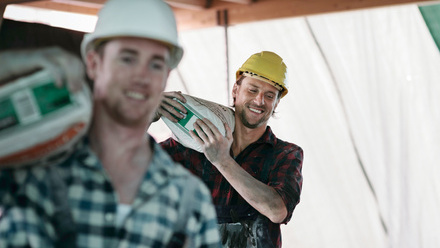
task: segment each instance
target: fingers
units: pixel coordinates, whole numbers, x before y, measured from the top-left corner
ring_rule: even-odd
[[[224,137],[223,136],[218,129],[211,121],[206,118],[202,120],[198,119],[194,124],[194,127],[196,131],[199,136],[205,143],[208,142],[212,143],[216,140],[222,139]]]
[[[202,132],[200,132],[200,131],[196,133],[194,131],[190,131],[189,133],[193,140],[195,140],[198,144],[202,146],[204,145],[204,141],[202,140],[198,134],[200,133],[204,133]]]
[[[159,108],[158,109],[158,114],[167,118],[173,122],[177,122],[181,119],[185,117],[185,115],[187,112],[186,108],[180,103],[176,100],[178,100],[182,102],[186,102],[186,100],[180,92],[166,92],[164,93],[163,94],[163,98]]]
[[[179,111],[177,111],[169,105],[167,104],[161,104],[157,111],[158,115],[161,116],[162,116],[170,120],[175,123],[177,122],[184,117]]]
[[[197,119],[193,126],[195,131],[197,132],[197,134],[201,140],[205,143],[211,143],[214,139],[215,136],[212,131],[205,123],[205,122],[199,119]]]
[[[174,91],[172,92],[164,92],[163,95],[165,98],[176,99],[180,100],[181,102],[186,103],[186,99],[185,98],[180,91]]]
[[[225,122],[224,124],[225,130],[225,135],[228,140],[232,140],[233,138],[232,130],[229,126],[228,123]]]

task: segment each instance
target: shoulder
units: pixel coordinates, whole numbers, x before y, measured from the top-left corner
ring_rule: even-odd
[[[283,140],[277,137],[272,133],[271,133],[273,141],[273,146],[275,153],[279,156],[287,156],[293,158],[298,159],[302,161],[303,160],[304,152],[302,148],[298,145],[294,143],[286,141]]]
[[[278,138],[275,140],[277,140],[276,144],[276,148],[281,150],[287,153],[294,152],[303,154],[303,149],[298,145],[294,143],[285,141]]]
[[[265,134],[264,134],[266,138],[265,138],[267,142],[272,144],[273,145],[275,150],[286,153],[297,152],[302,154],[303,153],[303,149],[298,145],[294,143],[283,140],[279,138],[275,135],[269,125],[267,128]]]
[[[172,138],[169,138],[159,143],[162,148],[165,149],[172,147],[178,146],[180,144],[177,141]]]

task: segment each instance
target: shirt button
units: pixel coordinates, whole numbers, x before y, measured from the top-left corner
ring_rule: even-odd
[[[114,219],[114,214],[110,213],[106,213],[104,217],[107,222],[112,222]]]
[[[85,159],[84,163],[88,166],[92,166],[96,164],[97,162],[96,158],[93,156],[89,156]]]

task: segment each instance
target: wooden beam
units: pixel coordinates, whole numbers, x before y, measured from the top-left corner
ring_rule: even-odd
[[[255,0],[223,0],[223,1],[236,3],[240,4],[244,4],[247,5],[253,3],[251,2],[255,2]]]
[[[176,16],[179,30],[194,29],[218,26],[218,11],[228,10],[228,17],[229,25],[279,18],[294,17],[358,9],[369,8],[393,5],[416,3],[421,4],[438,2],[440,1],[418,0],[260,0],[256,1],[248,0],[165,0],[172,6]],[[24,3],[23,5],[56,10],[96,15],[102,5],[106,0],[47,0]],[[0,4],[16,2],[25,2],[30,0],[0,0]],[[192,5],[191,9],[179,7],[179,4],[186,4]],[[201,6],[206,3],[210,3],[209,9]],[[228,1],[239,1],[242,3],[233,3]],[[245,5],[243,3],[251,1],[249,4]],[[127,0],[128,5],[130,0]]]
[[[94,7],[91,6],[93,5],[72,4],[64,2],[44,1],[34,1],[36,2],[31,2],[20,4],[20,6],[24,6],[38,8],[53,10],[69,12],[76,13],[91,15],[97,15],[98,12],[101,6],[102,5],[94,5]]]
[[[0,0],[0,28],[3,20],[3,16],[7,5],[13,3],[20,3],[32,1],[34,0]]]
[[[106,0],[50,0],[53,2],[57,3],[61,3],[69,5],[87,7],[92,8],[96,8],[100,9],[102,7]]]
[[[232,25],[249,22],[273,19],[281,18],[294,17],[352,10],[368,8],[415,3],[431,3],[439,1],[415,0],[260,0],[249,5],[244,6],[240,4],[227,3],[223,1],[214,2],[213,6],[209,9],[201,11],[191,11],[180,9],[175,10],[178,25],[181,30],[202,28],[216,26],[217,24],[217,10],[227,9],[229,16],[229,24]]]
[[[200,10],[205,9],[209,7],[208,4],[209,4],[208,0],[165,0],[169,5],[176,8],[180,8],[194,10]]]
[[[0,5],[16,4],[21,3],[34,1],[38,1],[36,0],[0,0]]]
[[[99,8],[107,1],[105,0],[52,0],[52,2],[64,3],[67,4],[81,6],[92,7]]]

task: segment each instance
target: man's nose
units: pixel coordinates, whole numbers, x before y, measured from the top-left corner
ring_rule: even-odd
[[[262,105],[264,104],[264,94],[260,92],[261,93],[258,93],[254,100],[257,104]]]
[[[138,66],[135,71],[134,76],[135,74],[135,80],[140,83],[145,83],[145,84],[149,83],[151,79],[150,77],[149,68],[146,66]]]

